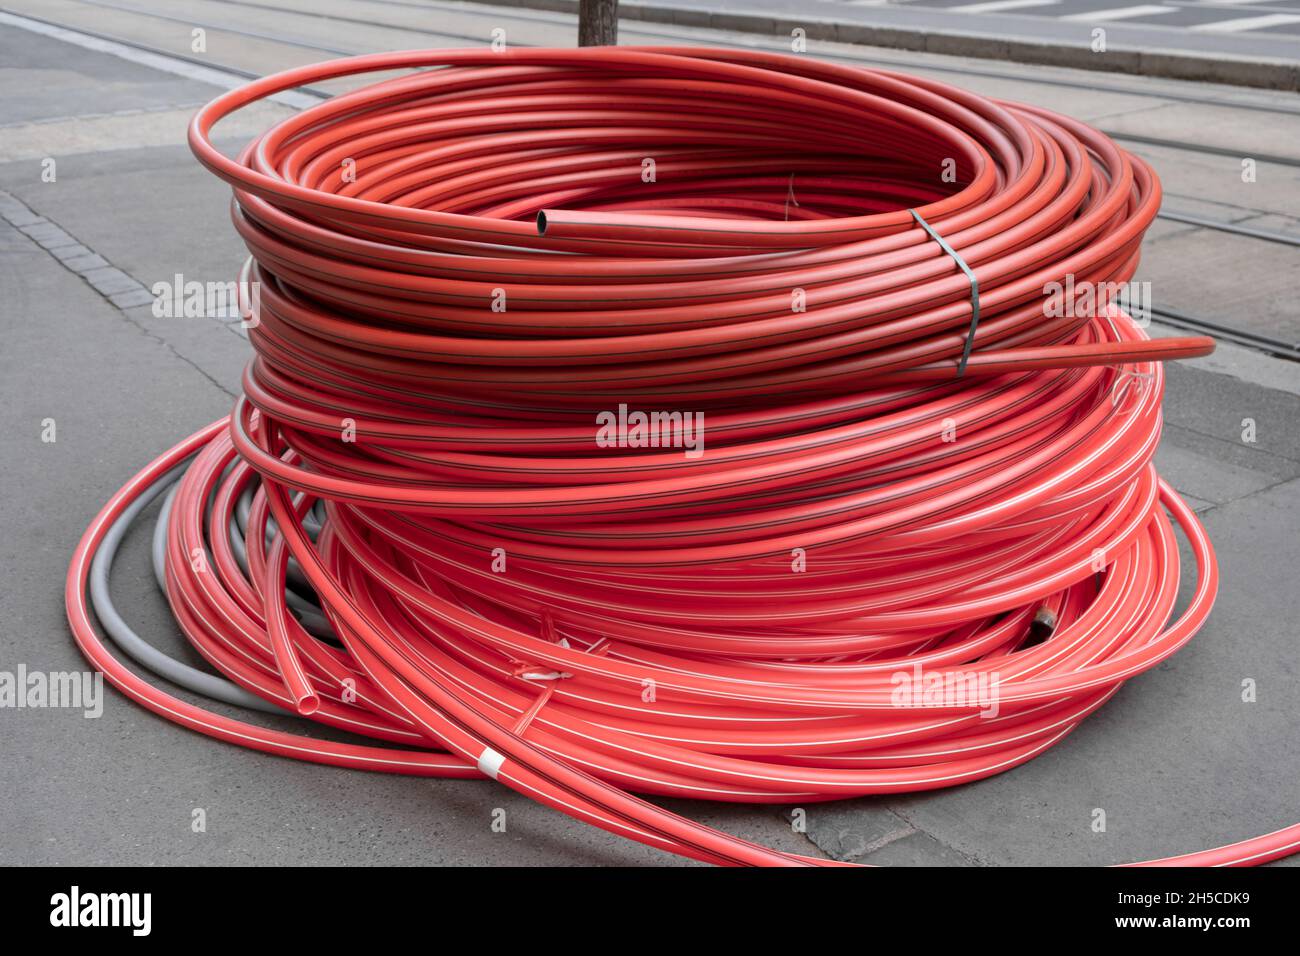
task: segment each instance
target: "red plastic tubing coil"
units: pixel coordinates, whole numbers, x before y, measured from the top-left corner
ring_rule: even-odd
[[[1209,339],[1152,339],[1103,292],[1088,311],[1044,309],[1049,283],[1104,289],[1131,279],[1161,192],[1152,170],[1093,129],[1045,110],[987,100],[930,80],[750,50],[605,48],[400,52],[311,65],[256,81],[203,107],[189,129],[194,155],[234,188],[233,223],[247,245],[252,358],[234,410],[144,468],[108,503],[82,539],[66,584],[69,618],[81,648],[121,691],[153,711],[204,734],[273,754],[358,769],[447,777],[490,777],[582,821],[674,853],[719,864],[816,864],[693,823],[633,794],[791,804],[955,786],[1013,768],[1058,743],[1132,678],[1173,655],[1205,622],[1218,586],[1214,554],[1200,523],[1151,465],[1161,428],[1162,360],[1208,353]],[[193,706],[138,677],[105,648],[85,600],[88,563],[113,520],[162,474],[191,456],[167,526],[166,590],[179,627],[217,671],[261,697],[374,741],[344,744],[267,729]],[[218,119],[276,92],[378,70],[386,76],[285,118],[230,159],[210,142]],[[703,427],[667,447],[598,441],[598,416],[671,411]],[[1159,863],[1254,864],[1295,852],[1300,826]],[[285,602],[291,558],[309,582],[338,640],[311,637]],[[972,320],[972,282],[912,213],[941,235],[978,278],[979,322],[968,367],[956,373]],[[1180,564],[1174,521],[1186,532],[1199,575],[1189,603],[1175,616]],[[252,494],[245,571],[225,529],[244,494]],[[301,519],[314,506],[325,510],[314,541]]]

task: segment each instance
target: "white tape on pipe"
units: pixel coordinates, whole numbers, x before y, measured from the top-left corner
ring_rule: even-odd
[[[493,779],[497,779],[500,770],[506,759],[504,755],[487,746],[479,758],[477,764],[479,770]]]

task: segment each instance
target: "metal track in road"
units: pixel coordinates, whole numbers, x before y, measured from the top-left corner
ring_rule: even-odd
[[[354,55],[360,51],[339,49],[317,45],[304,40],[247,30],[192,18],[178,17],[103,0],[77,0],[87,5],[222,31],[237,35],[311,49],[337,56]],[[362,24],[444,38],[465,39],[482,39],[457,34],[441,33],[314,11],[297,11],[272,4],[245,0],[218,0],[225,4],[294,14],[315,19],[328,19],[340,22]],[[1300,239],[1293,235],[1245,227],[1201,217],[1194,217],[1162,211],[1160,217],[1226,233],[1250,237],[1285,245],[1300,246]],[[1212,146],[1106,131],[1109,136],[1159,147],[1200,152],[1237,158],[1243,155],[1236,151]],[[1300,167],[1300,159],[1266,154],[1250,156],[1260,162]],[[394,6],[432,10],[437,7],[395,2],[391,0],[370,0]],[[222,67],[252,78],[253,74]],[[526,19],[541,19],[535,16]]]
[[[355,55],[358,51],[337,50],[312,44],[304,41],[237,29],[210,22],[163,14],[101,0],[76,0],[84,4],[224,31],[259,39],[314,49],[340,56]],[[1103,130],[1111,138],[1152,146],[1240,158],[1248,157],[1260,162],[1300,168],[1300,159],[1272,154],[1251,154],[1220,147]],[[317,11],[304,11],[252,0],[216,0],[227,5],[253,8],[311,18],[366,25],[437,37],[478,40],[483,38],[431,31]],[[1283,233],[1238,226],[1211,219],[1161,211],[1160,217],[1226,233],[1250,237],[1285,245],[1300,246],[1300,237]],[[454,9],[461,13],[486,17],[492,15],[434,4],[403,3],[396,0],[369,0],[374,3],[419,10]],[[553,19],[535,16],[520,18],[516,12],[511,15],[521,19],[557,22]]]
[[[110,42],[142,52],[220,73],[224,73],[250,81],[263,78],[263,74],[216,62],[210,59],[181,54],[120,36],[68,25],[26,13],[22,13],[0,6],[0,12],[5,14],[96,39]],[[327,100],[333,94],[315,88],[305,86],[296,88],[297,92]]]
[[[1300,343],[1291,342],[1238,329],[1194,317],[1177,310],[1153,306],[1150,311],[1165,324],[1211,336],[1217,340],[1224,340],[1300,362]]]
[[[132,6],[111,3],[106,0],[74,0],[86,5],[217,30],[237,35],[344,56],[372,51],[350,51],[321,46],[304,40],[245,30],[217,23],[161,13]],[[1300,116],[1300,106],[1290,108],[1165,92],[1155,93],[1107,84],[1086,83],[1039,77],[1037,83],[1121,94]],[[484,42],[486,38],[424,29],[310,10],[299,10],[251,0],[214,0],[225,5],[259,9],[313,19],[350,23],[439,38]],[[1249,157],[1261,162],[1300,168],[1300,158],[1246,152],[1202,144],[1163,139],[1103,129],[1104,133],[1114,139],[1194,152],[1243,158]],[[499,16],[435,3],[421,4],[404,3],[397,0],[370,0],[370,2],[409,9],[454,11],[459,14],[500,20]],[[1004,72],[927,65],[926,69],[1006,79],[1024,79]],[[840,54],[831,58],[898,67],[896,62],[861,56]],[[537,22],[560,22],[557,18],[522,17],[513,9],[507,16]],[[634,28],[636,32],[675,38],[679,36]]]
[[[325,52],[337,57],[350,56],[369,51],[343,50],[319,45],[314,42],[241,29],[220,23],[173,15],[126,5],[111,3],[106,0],[73,0],[86,5],[213,30],[265,41]],[[431,36],[446,39],[470,41],[480,43],[486,38],[438,31],[421,30],[356,18],[340,17],[253,3],[236,3],[236,5],[288,13],[318,19],[328,19]]]
[[[1300,97],[1295,105],[1280,105],[1174,92],[1158,92],[1113,84],[1045,77],[1036,77],[1036,83],[1074,89],[1129,95],[1261,112],[1300,116]],[[398,0],[368,0],[377,4],[417,10],[442,11],[499,20],[503,17],[559,24],[573,22],[574,16],[552,11],[527,10],[525,15],[515,8],[501,5],[501,14],[489,14],[431,0],[419,4]],[[923,70],[1006,80],[1024,80],[1023,76],[1003,71],[977,68],[926,64]],[[669,24],[653,24],[657,29],[647,28],[653,21],[636,20],[623,22],[623,29],[642,35],[678,40],[692,38],[686,34],[672,32]],[[835,52],[826,54],[828,59],[867,63],[897,69],[903,65],[898,60]],[[335,15],[284,8],[249,0],[216,0],[232,5],[261,7],[304,15],[338,19]],[[748,43],[724,43],[720,45],[772,48],[772,44]]]
[[[1300,116],[1300,102],[1291,106],[1200,96],[1170,91],[1155,92],[1107,83],[1102,84],[1047,77],[1036,77],[1035,83],[1075,89],[1104,92],[1278,114]],[[435,2],[413,3],[396,0],[367,0],[376,4],[414,10],[453,12],[462,16],[474,16],[497,21],[503,17],[527,21],[557,24],[568,23],[574,17],[546,11],[499,8],[502,13],[487,13]],[[461,39],[481,42],[486,38],[443,33],[356,17],[290,8],[253,0],[214,0],[227,5],[254,8],[312,18],[360,24],[431,36],[450,36]],[[1022,76],[1002,71],[926,64],[925,70],[1007,80],[1024,80]],[[645,28],[646,21],[629,21],[623,26],[631,32],[668,39],[687,39],[683,34]],[[827,58],[899,68],[898,61],[866,56],[835,53]],[[760,44],[723,44],[740,47]]]
[[[235,35],[319,51],[336,56],[356,55],[367,51],[345,50],[322,46],[304,40],[245,30],[212,22],[170,15],[100,0],[75,0],[86,5],[223,31]],[[1249,158],[1265,163],[1300,168],[1299,158],[1154,137],[1103,129],[1102,132],[1114,139],[1156,147],[1242,159]],[[229,5],[250,7],[318,19],[331,19],[339,22],[362,23],[379,28],[444,38],[481,41],[483,38],[431,31],[310,11],[303,11],[244,0],[216,0]],[[1163,98],[1241,108],[1253,108],[1246,105],[1210,99],[1133,92],[1137,95],[1158,99]],[[370,0],[374,2],[417,9],[440,9],[437,5],[418,5],[387,0]],[[886,62],[867,57],[840,56],[835,59],[878,63]],[[1013,77],[988,71],[978,71],[942,68],[950,72],[982,73],[990,76]],[[1062,83],[1058,84],[1095,89],[1103,89],[1094,85]],[[442,7],[470,15],[490,16],[472,11]],[[1299,110],[1275,110],[1300,115]],[[1128,92],[1107,85],[1112,92]],[[1035,82],[1057,82],[1039,79]],[[1237,230],[1223,229],[1229,233]]]
[[[1285,245],[1300,247],[1300,235],[1260,229],[1248,226],[1225,222],[1211,218],[1162,209],[1158,215],[1164,219],[1193,225],[1226,233],[1239,235]]]
[[[1201,333],[1294,360],[1300,360],[1300,344],[1292,343],[1200,319],[1175,310],[1152,307],[1151,312],[1167,324]],[[97,39],[111,42],[160,57],[248,80],[261,79],[261,74],[202,58],[175,53],[158,47],[119,36],[62,24],[46,19],[0,7],[0,12]],[[1160,212],[1164,218],[1225,232],[1293,246],[1300,245],[1300,237],[1288,234],[1271,232],[1186,214]],[[1197,145],[1146,138],[1142,139],[1150,145],[1159,145],[1182,149]],[[327,99],[333,94],[311,87],[300,87],[297,91],[321,99]],[[1259,161],[1280,161],[1285,165],[1300,166],[1300,161],[1282,157],[1254,156]],[[127,10],[99,0],[80,0],[98,6]],[[333,51],[317,47],[323,52],[336,52],[342,55],[355,55],[355,51]],[[274,42],[276,38],[264,35],[246,34]],[[237,34],[244,32],[224,27],[213,27]],[[1237,156],[1235,151],[1221,150],[1224,155]],[[163,15],[162,19],[177,19]]]
[[[1252,158],[1259,162],[1300,168],[1300,158],[1235,150],[1224,147],[1164,139],[1104,129],[1104,133],[1113,139],[1153,146],[1239,158]],[[1246,104],[1212,98],[1201,98],[1182,95],[1120,89],[1111,84],[1099,85],[1038,78],[1034,82],[1142,96],[1155,99],[1174,99],[1178,101],[1281,113],[1300,116],[1300,107],[1289,109],[1268,107],[1260,104]],[[250,0],[216,0],[224,4],[261,9],[316,19],[328,19],[340,22],[361,23],[372,26],[425,35],[444,36],[432,31],[314,11],[303,11]],[[369,0],[375,3],[421,10],[452,10],[463,15],[489,17],[493,15],[435,4],[419,4],[403,3],[396,0]],[[955,68],[939,68],[927,66],[928,69],[941,69],[945,71],[1012,79],[1024,79],[1003,73]],[[868,57],[837,55],[835,59],[877,63],[898,64]],[[99,0],[77,0],[83,3],[123,9]],[[484,38],[458,36],[455,38],[480,40]],[[635,27],[638,33],[652,33]],[[274,39],[258,34],[259,38]],[[542,18],[530,17],[535,21]]]
[[[1300,158],[1216,146],[1113,131],[1101,130],[1108,136],[1115,139],[1157,147],[1224,156],[1239,159],[1249,158],[1264,163],[1300,168]]]

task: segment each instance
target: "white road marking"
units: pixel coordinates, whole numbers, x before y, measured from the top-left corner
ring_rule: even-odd
[[[1066,21],[1081,21],[1100,22],[1166,14],[1179,8],[1168,6],[1149,4],[1107,9],[1064,16],[1058,19]]]
[[[1300,23],[1300,15],[1290,14],[1272,14],[1226,20],[1196,25],[1190,29],[1202,32],[1217,32],[1228,33],[1262,29],[1274,26],[1296,23]]]
[[[947,8],[947,12],[978,13],[987,13],[1059,4],[1060,0],[988,0],[988,2],[980,2]]]
[[[103,53],[161,71],[225,89],[234,89],[250,83],[249,79],[224,71],[203,67],[181,59],[142,50],[123,44],[82,33],[73,29],[60,27],[0,11],[0,24],[11,26],[72,44],[81,48]],[[273,95],[268,99],[299,109],[320,104],[320,98],[291,90]]]

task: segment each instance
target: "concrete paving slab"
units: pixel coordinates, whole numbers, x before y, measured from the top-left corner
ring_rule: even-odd
[[[1208,455],[1191,450],[1165,440],[1157,452],[1156,461],[1160,474],[1178,490],[1192,495],[1204,502],[1222,504],[1266,488],[1276,482],[1272,477],[1257,471],[1219,461]]]
[[[1237,344],[1220,341],[1211,355],[1185,361],[1173,367],[1208,372],[1251,383],[1268,390],[1281,392],[1287,395],[1300,395],[1300,376],[1293,361],[1280,361],[1266,353]],[[1146,331],[1154,337],[1184,336],[1187,331],[1153,321]],[[1168,408],[1166,408],[1166,422],[1168,422]]]
[[[47,123],[83,113],[104,114],[126,110],[157,109],[162,104],[200,104],[211,98],[212,90],[208,85],[176,78],[114,57],[80,57],[70,53],[67,43],[27,32],[8,29],[0,31],[0,83],[6,92],[2,129],[33,122]],[[90,82],[94,98],[84,100]],[[0,138],[7,139],[11,130]]]
[[[93,6],[69,0],[7,0],[6,9],[13,14],[27,15],[54,22],[71,29],[82,29],[115,37],[129,36],[133,41],[203,62],[205,55],[215,61],[262,73],[267,62],[278,60],[289,66],[296,66],[336,57],[339,53],[281,45],[229,31],[209,31],[204,38],[204,51],[196,50],[193,27],[127,10]]]
[[[1300,342],[1300,314],[1295,301],[1295,248],[1213,230],[1201,228],[1154,235],[1147,241],[1136,279],[1150,282],[1154,306],[1195,315],[1222,325],[1244,327],[1257,334],[1269,336],[1288,343]],[[1207,281],[1207,277],[1226,268],[1230,270],[1218,281]],[[1227,320],[1242,315],[1250,317],[1245,324]]]
[[[1258,114],[1225,107],[1213,107],[1202,104],[1168,103],[1155,108],[1111,116],[1099,124],[1111,133],[1127,133],[1169,139],[1185,139],[1189,127],[1201,130],[1195,141],[1199,145],[1243,150],[1243,155],[1249,155],[1252,150],[1260,154],[1294,155],[1300,123],[1300,117],[1276,122],[1261,122]]]
[[[237,9],[238,29],[292,38],[299,42],[330,48],[384,50],[482,45],[492,41],[492,30],[504,24],[499,9],[453,5],[426,6],[368,2],[364,0],[334,0],[275,2],[269,9],[257,4],[233,4],[216,0],[172,0],[163,13],[181,23],[197,26],[231,25],[232,6]],[[527,42],[539,45],[570,45],[575,30],[561,18],[552,17],[544,21],[532,20]],[[508,28],[505,42],[513,42]]]
[[[918,831],[906,820],[888,807],[884,799],[855,801],[851,804],[826,804],[817,806],[806,821],[808,839],[832,859],[849,862],[859,862],[888,845],[915,835]],[[807,814],[808,808],[795,808]]]
[[[58,184],[42,183],[30,163],[0,164],[0,187],[29,204],[80,241],[149,287],[156,281],[171,282],[176,273],[201,282],[235,279],[247,252],[229,221],[230,189],[197,164],[187,146],[177,144],[160,149],[132,149],[67,158],[61,163]]]
[[[927,833],[914,832],[904,837],[886,844],[862,856],[858,862],[880,867],[961,866],[971,866],[978,865],[976,860],[963,854]]]
[[[93,255],[87,247],[79,243],[72,243],[74,244],[59,247],[58,249],[49,250],[54,257],[65,263],[75,260],[79,260],[87,256]]]
[[[1300,169],[1278,166],[1260,162],[1256,163],[1254,182],[1243,179],[1243,159],[1250,159],[1249,143],[1241,143],[1241,157],[1219,156],[1191,153],[1139,143],[1123,143],[1126,149],[1148,161],[1172,193],[1170,201],[1190,196],[1233,207],[1300,217]]]
[[[1166,425],[1178,426],[1217,439],[1227,445],[1300,462],[1300,396],[1275,388],[1263,388],[1235,376],[1211,373],[1179,362],[1166,367],[1166,398],[1164,413]],[[1288,372],[1295,367],[1295,363],[1281,363]],[[1261,470],[1268,470],[1262,465],[1255,465]]]
[[[0,146],[0,162],[43,160],[51,156],[58,160],[70,155],[184,143],[188,124],[201,105],[217,93],[210,89],[208,96],[201,101],[173,108],[169,107],[146,111],[134,110],[85,119],[73,119],[6,127]],[[289,114],[289,110],[270,104],[249,107],[218,128],[223,136],[245,134],[245,139]],[[56,164],[56,173],[65,172],[72,159]]]
[[[1219,467],[1229,468],[1240,474],[1246,483],[1262,488],[1300,476],[1300,462],[1262,449],[1259,444],[1221,438],[1166,421],[1160,450],[1175,450],[1199,460],[1208,461]],[[1192,489],[1180,487],[1180,491]],[[1161,472],[1166,473],[1162,463]]]
[[[108,266],[107,260],[97,254],[89,252],[83,255],[71,256],[63,261],[68,268],[79,273],[88,273]]]

